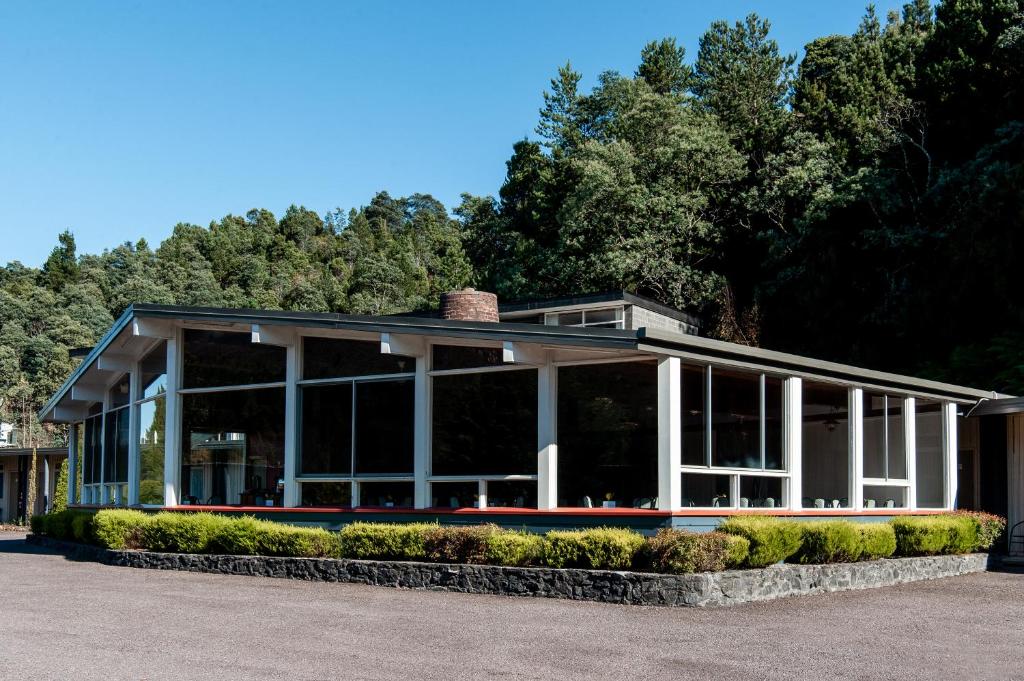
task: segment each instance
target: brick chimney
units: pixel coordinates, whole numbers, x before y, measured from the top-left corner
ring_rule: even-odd
[[[440,310],[442,319],[449,320],[495,322],[499,321],[497,298],[495,294],[476,290],[472,288],[466,288],[459,291],[453,291],[442,294],[440,302]]]

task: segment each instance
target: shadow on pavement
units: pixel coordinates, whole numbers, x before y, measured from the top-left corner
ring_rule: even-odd
[[[24,535],[0,535],[0,554],[57,554],[58,552],[48,548],[26,544]]]

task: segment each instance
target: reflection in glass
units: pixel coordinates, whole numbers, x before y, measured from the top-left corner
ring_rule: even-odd
[[[270,388],[182,395],[182,489],[182,501],[192,504],[264,506],[281,506],[284,472],[284,388]]]
[[[129,449],[129,411],[126,407],[105,414],[104,430],[103,479],[104,483],[122,483],[127,482],[128,453]]]
[[[945,464],[943,450],[942,408],[938,401],[922,400],[915,400],[916,428],[916,484],[917,506],[921,508],[943,508],[945,504],[944,494],[945,480]]]
[[[777,377],[765,376],[765,385],[764,409],[765,413],[765,454],[764,468],[770,470],[784,470],[783,439],[783,380]]]
[[[143,504],[164,504],[164,471],[165,397],[160,397],[151,401],[140,404],[140,428],[139,451],[140,460],[139,475],[139,502]]]
[[[441,508],[464,508],[479,507],[479,489],[477,481],[464,481],[462,482],[436,482],[431,484],[432,507]]]
[[[285,380],[286,351],[284,347],[255,343],[251,342],[251,334],[245,333],[186,329],[184,333],[183,374],[183,388],[199,388],[281,382]]]
[[[432,370],[445,370],[501,366],[505,366],[502,348],[434,345],[432,349]]]
[[[360,506],[391,507],[413,507],[414,482],[392,481],[386,482],[360,482]]]
[[[849,507],[850,472],[849,433],[849,390],[844,386],[804,381],[802,391],[802,495],[801,504],[804,508]]]
[[[345,384],[301,387],[301,419],[300,424],[301,436],[300,475],[347,475],[351,474],[352,418],[352,383]]]
[[[166,374],[167,352],[166,341],[162,341],[159,345],[152,350],[140,363],[140,375],[142,398],[149,398],[166,392]]]
[[[863,397],[864,451],[863,476],[867,478],[907,479],[906,454],[902,415],[903,399],[898,397],[864,391]]]
[[[103,428],[102,415],[97,415],[86,419],[84,427],[83,450],[83,484],[95,484],[101,481],[102,434]]]
[[[863,490],[865,508],[904,508],[907,506],[906,499],[906,488],[901,487],[879,486],[864,485]]]
[[[711,424],[712,466],[761,468],[760,445],[760,375],[719,368],[712,368],[711,389],[711,403],[712,407]]]
[[[487,506],[492,507],[537,508],[537,481],[489,481],[487,485]]]
[[[360,382],[355,385],[356,398],[355,421],[356,446],[355,455],[355,470],[357,475],[368,474],[413,474],[414,420],[414,379],[401,380]]]
[[[351,507],[351,482],[324,482],[302,482],[301,487],[301,505],[305,507]]]
[[[740,476],[740,496],[739,505],[742,509],[746,507],[755,508],[776,508],[784,506],[783,495],[783,479],[778,477],[745,476]]]
[[[535,474],[537,465],[537,371],[533,369],[438,376],[432,377],[433,398],[432,475],[484,475]]]
[[[125,406],[130,402],[130,376],[126,373],[110,390],[110,408],[113,409]]]
[[[558,493],[560,506],[603,507],[649,507],[657,496],[657,366],[643,361],[579,366],[564,366],[558,368]]]
[[[681,378],[682,402],[682,463],[686,465],[707,466],[705,444],[705,436],[707,428],[705,411],[706,383],[706,367],[697,365],[683,364]]]

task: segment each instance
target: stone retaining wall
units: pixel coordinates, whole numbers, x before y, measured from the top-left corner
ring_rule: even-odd
[[[988,554],[975,554],[892,559],[825,565],[776,565],[762,569],[679,575],[589,570],[511,567],[409,562],[160,553],[110,550],[29,534],[28,543],[55,549],[75,560],[89,560],[115,566],[257,576],[502,595],[547,597],[624,604],[674,606],[705,606],[726,605],[798,595],[878,587],[984,571],[988,564]]]

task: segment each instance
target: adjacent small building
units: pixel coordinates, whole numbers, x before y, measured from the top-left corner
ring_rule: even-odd
[[[880,517],[982,506],[985,486],[1005,483],[1006,469],[981,475],[981,421],[967,418],[979,403],[999,398],[990,391],[903,376],[703,338],[695,317],[623,292],[499,306],[492,294],[468,290],[446,295],[439,314],[382,316],[136,305],[125,312],[40,413],[41,420],[71,424],[72,469],[80,452],[82,505],[216,510],[335,525],[357,518],[420,519],[542,527],[595,524],[708,527],[727,515],[753,512],[808,517]]]

